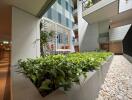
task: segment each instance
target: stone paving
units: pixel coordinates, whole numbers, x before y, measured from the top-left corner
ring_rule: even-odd
[[[98,97],[96,100],[132,100],[132,65],[125,57],[120,55],[118,55],[114,56],[114,57],[109,70],[105,79],[104,83],[101,87],[101,91],[100,89]]]

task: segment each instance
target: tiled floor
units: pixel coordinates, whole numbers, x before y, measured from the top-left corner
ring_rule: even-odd
[[[8,70],[8,65],[9,65],[7,61],[3,59],[3,60],[0,61],[0,100],[3,100],[5,89],[6,81]]]

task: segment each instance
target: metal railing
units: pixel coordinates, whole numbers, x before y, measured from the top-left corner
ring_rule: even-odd
[[[102,0],[82,0],[82,7],[83,11],[87,9],[88,8],[89,8],[94,5],[100,1]]]

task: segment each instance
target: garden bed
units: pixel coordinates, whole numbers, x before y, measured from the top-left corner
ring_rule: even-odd
[[[53,97],[51,100],[54,99],[55,95],[54,96],[50,96],[54,94],[55,93],[56,94],[59,92],[52,92],[55,91],[60,91],[62,90],[58,90],[58,88],[62,88],[65,90],[69,90],[66,92],[66,95],[62,92],[63,96],[66,97],[67,97],[72,100],[80,100],[77,94],[83,86],[85,89],[90,90],[89,93],[87,92],[89,91],[82,91],[83,94],[81,95],[84,97],[83,95],[92,93],[90,91],[95,91],[85,87],[89,83],[93,81],[91,80],[97,80],[93,82],[97,82],[99,83],[95,85],[97,85],[98,89],[94,89],[96,90],[96,93],[99,88],[99,87],[103,82],[105,76],[107,72],[110,61],[111,58],[107,59],[113,54],[104,52],[99,53],[95,52],[86,53],[79,53],[64,55],[51,55],[44,58],[30,59],[29,59],[25,61],[19,61],[19,64],[22,69],[23,69],[22,72],[23,73],[31,80],[38,89],[42,96],[47,96],[44,98]],[[78,97],[78,99],[72,99],[76,97]],[[92,84],[94,85],[96,83]],[[95,86],[94,86],[95,88],[97,87]],[[51,99],[46,99],[49,100]]]

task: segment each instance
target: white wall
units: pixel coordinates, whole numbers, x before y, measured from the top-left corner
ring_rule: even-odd
[[[98,26],[99,24],[99,33],[107,33],[109,30],[109,25],[110,25],[108,20],[100,22],[99,22]]]
[[[12,65],[16,65],[18,60],[21,59],[32,58],[36,58],[34,57],[40,56],[40,44],[39,40],[37,41],[35,40],[40,38],[40,33],[39,24],[40,20],[37,18],[29,14],[18,9],[14,7],[12,9],[12,48],[11,59],[12,59],[11,63]]]
[[[79,43],[80,47],[80,51],[91,51],[96,49],[99,48],[98,37],[99,33],[98,32],[98,24],[91,24],[93,25],[88,25],[86,28],[86,32],[83,32],[83,28],[82,30],[79,34],[79,41],[80,39]]]
[[[82,17],[82,2],[78,0],[77,0],[78,10],[77,8],[78,12],[78,26],[79,30],[78,28],[79,34],[79,41],[80,51],[87,51],[96,50],[94,49],[99,48],[98,39],[98,24],[91,24],[91,25],[86,22]]]
[[[130,27],[131,24],[132,26],[132,19],[127,19],[123,20],[116,22],[111,23],[110,28],[111,26],[110,32],[109,30],[110,34],[109,33],[110,36],[110,41],[114,42],[115,41],[122,41],[127,33]],[[128,1],[129,1],[130,0],[128,0]]]
[[[127,25],[126,25],[114,28],[110,29],[109,31],[110,35],[109,33],[110,39],[110,41],[113,41],[111,42],[116,41],[122,41],[126,35],[131,25],[131,24]]]
[[[119,5],[119,13],[120,13],[127,10],[132,9],[132,0],[120,0]]]
[[[113,28],[126,25],[131,24],[132,24],[132,19],[130,18],[116,22],[111,23],[110,27],[111,25],[111,28]]]

